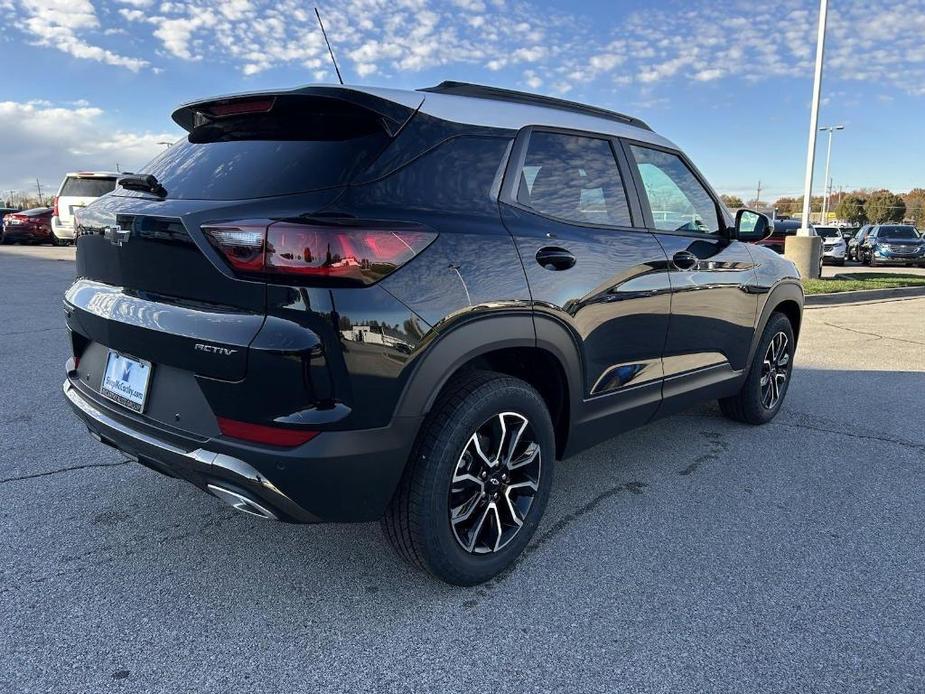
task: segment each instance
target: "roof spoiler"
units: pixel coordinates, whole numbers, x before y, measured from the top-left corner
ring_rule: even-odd
[[[187,103],[177,108],[172,115],[172,119],[181,127],[188,132],[195,128],[198,116],[218,117],[270,111],[277,98],[305,96],[339,100],[369,110],[379,116],[388,135],[393,138],[421,106],[423,99],[414,107],[349,87],[331,86],[307,86],[291,90],[251,92],[210,98]]]

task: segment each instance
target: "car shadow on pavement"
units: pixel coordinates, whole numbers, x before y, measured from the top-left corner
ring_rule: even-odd
[[[322,586],[325,595],[356,599],[377,596],[380,601],[401,594],[404,605],[455,595],[459,589],[444,586],[409,567],[392,554],[376,524],[296,526],[243,517],[185,483],[164,478],[132,464],[94,477],[94,496],[104,500],[89,516],[73,518],[87,544],[100,551],[61,555],[63,566],[78,564],[81,572],[101,572],[100,581],[120,583],[121,566],[131,562],[132,572],[146,582],[168,574],[175,577],[209,576],[208,584],[191,581],[203,598],[226,591],[255,598],[295,593],[310,602]],[[925,373],[866,372],[876,378],[877,388],[862,397],[877,415],[873,423],[861,413],[855,418],[833,405],[850,392],[858,400],[859,373],[797,368],[788,400],[778,419],[764,428],[741,425],[724,420],[714,404],[707,404],[628,433],[557,465],[554,487],[545,518],[522,559],[491,584],[476,590],[483,593],[506,583],[529,579],[565,536],[580,535],[585,521],[612,533],[612,542],[620,543],[621,527],[606,520],[617,506],[622,517],[650,504],[669,485],[673,494],[705,474],[720,484],[734,483],[743,459],[749,459],[750,447],[801,439],[811,435],[833,436],[856,446],[888,441],[925,448],[925,435],[919,426],[910,438],[897,393],[925,392]]]

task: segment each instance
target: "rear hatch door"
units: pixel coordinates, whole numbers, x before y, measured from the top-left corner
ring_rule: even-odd
[[[89,173],[68,176],[63,183],[59,193],[57,202],[58,220],[63,226],[72,226],[75,212],[87,206],[100,197],[114,190],[116,183],[116,176],[102,176]]]
[[[208,240],[201,227],[218,224],[250,229],[261,235],[273,220],[315,214],[335,200],[354,176],[369,166],[390,141],[390,131],[401,124],[371,108],[327,95],[288,93],[270,96],[240,97],[198,103],[179,110],[174,118],[190,132],[138,173],[156,176],[158,190],[128,190],[122,187],[80,211],[77,218],[77,280],[66,295],[77,331],[88,339],[146,360],[168,364],[210,377],[239,381],[246,373],[248,347],[265,321],[266,281],[236,276],[223,255]],[[413,110],[395,111],[392,103],[390,116],[410,116]]]

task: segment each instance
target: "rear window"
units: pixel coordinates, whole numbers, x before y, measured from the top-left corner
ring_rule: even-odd
[[[257,198],[311,191],[343,185],[368,166],[390,141],[378,116],[367,110],[335,99],[314,97],[278,98],[269,112],[202,120],[185,138],[168,149],[140,172],[154,175],[166,190],[168,198],[181,199],[231,200]]]
[[[99,197],[114,190],[116,182],[116,178],[102,177],[68,177],[65,182],[60,193],[61,196],[78,197]]]

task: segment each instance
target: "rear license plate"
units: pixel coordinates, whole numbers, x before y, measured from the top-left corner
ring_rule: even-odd
[[[110,349],[100,391],[103,396],[137,413],[143,413],[152,367],[150,362],[126,356]]]

